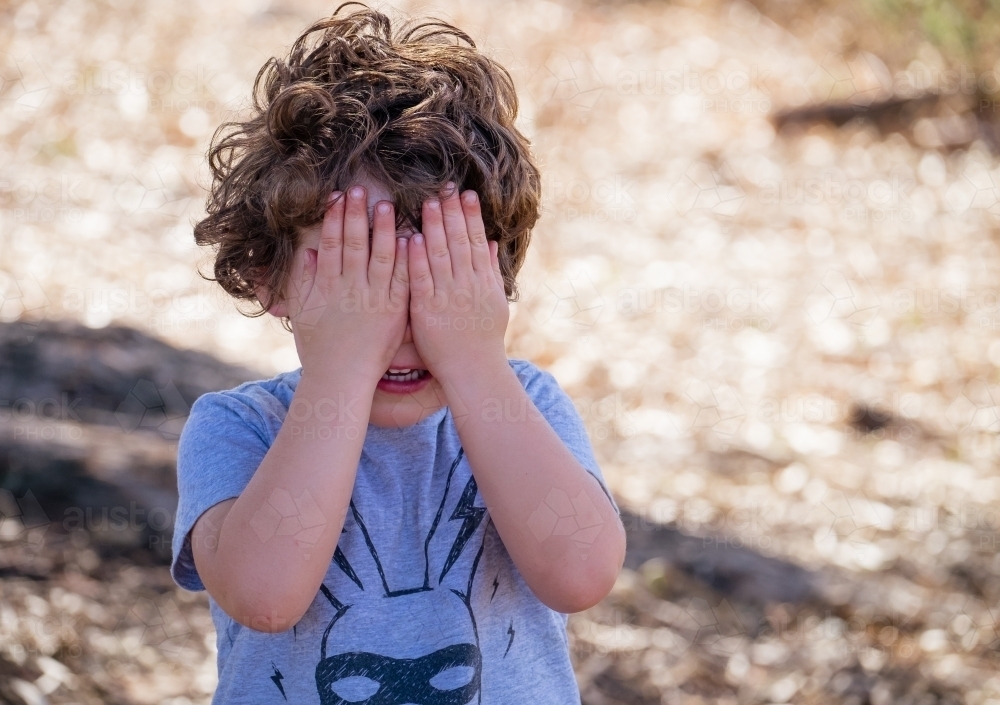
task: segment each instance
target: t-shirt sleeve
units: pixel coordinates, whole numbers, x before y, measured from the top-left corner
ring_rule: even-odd
[[[560,386],[552,374],[526,362],[522,362],[514,368],[521,379],[530,398],[556,433],[581,465],[597,479],[602,489],[616,511],[620,513],[619,507],[608,489],[594,454],[586,428],[571,398]]]
[[[200,516],[212,506],[241,494],[270,448],[264,434],[260,415],[236,395],[213,391],[199,397],[192,406],[178,442],[177,473],[179,499],[172,543],[171,575],[177,584],[186,589],[194,591],[205,589],[196,569],[191,548],[190,532]]]

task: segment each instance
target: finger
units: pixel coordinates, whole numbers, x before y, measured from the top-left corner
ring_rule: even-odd
[[[450,253],[444,227],[440,199],[432,198],[425,201],[422,212],[422,225],[423,245],[426,250],[430,271],[433,277],[433,283],[434,287],[440,287],[452,281],[453,275]]]
[[[401,237],[396,239],[393,271],[390,284],[389,299],[394,311],[399,310],[405,310],[408,304],[409,288],[409,279],[407,243],[407,238]]]
[[[411,302],[420,301],[433,295],[434,287],[434,278],[429,264],[426,244],[422,235],[418,233],[409,238],[407,250],[409,283],[411,296]]]
[[[370,285],[383,289],[388,288],[394,269],[394,265],[396,248],[395,223],[392,204],[387,201],[379,201],[374,208],[374,219],[370,261],[368,265],[368,281]]]
[[[492,267],[490,256],[490,251],[481,212],[481,207],[477,193],[471,189],[462,194],[462,204],[467,231],[470,243],[472,265],[476,272],[483,272],[490,271]]]
[[[331,194],[324,217],[319,245],[316,274],[318,278],[331,282],[342,274],[343,232],[343,225],[345,206],[345,199],[340,191],[336,191]]]
[[[499,263],[498,253],[499,245],[498,241],[489,241],[489,251],[493,273],[499,287],[505,291],[505,286],[501,269]]]
[[[454,182],[448,182],[445,187],[444,194],[441,200],[444,226],[450,254],[452,272],[456,275],[460,272],[472,272],[472,258],[468,233],[464,214],[458,189]]]
[[[343,275],[351,275],[361,281],[366,280],[369,261],[369,223],[365,188],[358,186],[349,188],[344,219],[344,236]]]

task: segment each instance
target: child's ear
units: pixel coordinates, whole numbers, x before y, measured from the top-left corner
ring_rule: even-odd
[[[288,316],[288,307],[287,302],[283,299],[278,299],[272,302],[271,306],[267,308],[267,312],[276,317],[280,318]],[[266,285],[261,284],[254,287],[257,299],[263,305],[267,300],[270,290]]]
[[[288,307],[286,302],[282,300],[272,305],[268,310],[270,314],[278,318],[282,318],[288,316]]]

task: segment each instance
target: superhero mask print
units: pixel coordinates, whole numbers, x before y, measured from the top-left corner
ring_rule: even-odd
[[[438,510],[426,535],[418,537],[424,560],[408,561],[405,571],[380,559],[376,538],[353,500],[345,521],[344,534],[333,560],[342,575],[334,588],[323,583],[320,593],[334,611],[320,643],[320,660],[314,672],[321,705],[361,704],[368,705],[467,705],[481,700],[482,657],[476,621],[471,604],[472,587],[484,546],[486,509],[475,504],[479,490],[471,473],[463,484],[455,478],[464,453],[460,450],[447,473]],[[349,554],[340,548],[349,545]]]

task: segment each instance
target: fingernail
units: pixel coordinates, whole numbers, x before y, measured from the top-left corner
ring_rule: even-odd
[[[389,203],[381,202],[376,207],[379,213],[384,215],[389,213],[390,209]]]
[[[418,233],[413,236],[412,239],[414,243],[419,245],[423,243],[423,235]]]
[[[440,202],[436,199],[431,199],[428,203],[429,208],[433,210],[438,210],[440,207]]]
[[[407,239],[405,238],[399,237],[401,238],[397,238],[397,246],[399,249],[403,249],[406,247],[407,243]]]
[[[337,200],[342,194],[342,192],[338,191],[334,191],[330,194],[329,201],[329,202],[333,202]]]
[[[475,191],[469,190],[464,193],[463,196],[464,201],[469,204],[474,204],[477,199],[477,195]]]
[[[450,181],[446,183],[445,187],[445,191],[450,194],[450,193],[454,191],[455,187],[455,183],[456,182]]]
[[[360,186],[355,186],[350,189],[350,194],[352,198],[359,199],[364,196],[364,191]]]

